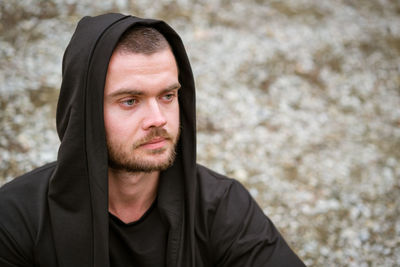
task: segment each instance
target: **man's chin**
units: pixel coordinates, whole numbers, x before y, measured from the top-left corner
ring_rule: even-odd
[[[146,150],[146,154],[151,155],[152,157],[163,154],[164,153],[167,151],[167,148],[160,148],[156,149],[152,149]]]
[[[173,163],[167,163],[157,164],[145,162],[132,164],[132,163],[123,164],[119,164],[114,162],[109,162],[109,167],[115,170],[127,172],[132,173],[138,173],[142,172],[143,173],[147,173],[163,171],[169,168],[172,164]]]

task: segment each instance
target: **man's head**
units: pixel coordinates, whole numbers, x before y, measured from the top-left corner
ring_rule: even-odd
[[[175,154],[175,148],[179,135],[179,114],[178,91],[180,87],[178,76],[178,70],[175,58],[165,37],[153,28],[141,27],[135,27],[123,35],[113,53],[109,63],[104,91],[104,118],[109,158],[109,166],[114,169],[135,172],[147,172],[163,170],[172,164]]]

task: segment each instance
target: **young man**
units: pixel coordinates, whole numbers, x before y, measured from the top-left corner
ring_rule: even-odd
[[[178,35],[164,22],[114,14],[108,14],[92,18],[88,17],[81,20],[64,55],[63,66],[63,78],[57,111],[57,128],[61,141],[57,162],[42,167],[12,181],[0,189],[0,266],[261,266],[304,266],[248,193],[239,183],[196,164],[195,91],[192,73],[183,45]]]

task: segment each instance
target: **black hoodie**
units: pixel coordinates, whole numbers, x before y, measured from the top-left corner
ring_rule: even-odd
[[[107,14],[95,17],[85,17],[80,21],[64,55],[63,64],[63,77],[57,110],[57,130],[61,141],[57,161],[42,167],[15,179],[0,189],[0,266],[47,266],[80,267],[87,266],[104,267],[109,266],[108,219],[108,163],[103,114],[103,93],[108,64],[114,48],[120,37],[128,28],[140,25],[147,25],[155,28],[164,35],[170,44],[178,64],[181,89],[179,95],[181,134],[177,147],[177,156],[173,166],[161,173],[158,192],[158,209],[169,230],[165,261],[167,266],[305,266],[288,246],[272,223],[263,213],[244,187],[234,180],[224,177],[196,164],[195,90],[192,72],[184,47],[178,35],[165,22],[116,14]]]

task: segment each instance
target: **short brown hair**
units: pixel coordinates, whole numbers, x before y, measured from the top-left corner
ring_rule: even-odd
[[[171,47],[165,37],[157,30],[155,28],[143,26],[137,26],[127,30],[121,37],[115,49],[117,51],[129,53],[133,53],[152,54]]]

